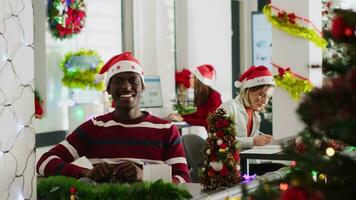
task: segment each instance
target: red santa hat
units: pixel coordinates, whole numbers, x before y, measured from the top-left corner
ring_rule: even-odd
[[[271,85],[275,86],[275,82],[272,74],[268,69],[267,67],[260,65],[262,66],[255,67],[257,66],[251,66],[247,71],[242,74],[239,80],[234,82],[235,87],[243,89],[249,88],[261,85]]]
[[[104,64],[99,73],[95,77],[95,81],[98,82],[103,81],[105,76],[104,74],[106,73],[105,83],[108,88],[109,84],[110,78],[119,73],[126,72],[134,72],[140,75],[143,85],[144,83],[144,75],[142,66],[140,64],[137,59],[133,56],[131,52],[125,52],[114,56]]]
[[[213,66],[209,64],[205,64],[196,67],[192,70],[191,70],[193,75],[195,75],[197,79],[201,81],[204,84],[209,86],[213,86],[212,85],[216,79],[216,72]]]

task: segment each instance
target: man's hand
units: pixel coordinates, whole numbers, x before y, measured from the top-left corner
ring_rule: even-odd
[[[273,140],[273,137],[271,135],[264,134],[254,137],[253,141],[253,145],[256,146],[263,146],[269,143]]]
[[[112,176],[114,170],[114,166],[110,164],[106,163],[100,163],[96,165],[92,169],[83,171],[82,174],[83,177],[86,177],[98,182],[100,182],[109,181]]]
[[[142,181],[143,175],[143,170],[131,161],[126,161],[126,162],[116,165],[114,171],[115,178],[121,181],[129,182],[138,181]]]

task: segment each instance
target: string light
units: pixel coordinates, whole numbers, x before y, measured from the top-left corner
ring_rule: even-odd
[[[289,185],[286,183],[280,183],[280,187],[279,185],[280,190],[285,191],[287,190]]]
[[[328,147],[326,150],[326,156],[327,154],[330,158],[331,157],[335,154],[335,150],[331,147]]]
[[[29,105],[34,105],[34,94],[32,99],[26,99],[27,95],[24,95],[24,88],[29,88],[34,93],[33,84],[34,86],[34,78],[32,74],[25,74],[30,78],[30,82],[22,82],[23,77],[16,73],[20,70],[26,71],[33,69],[33,63],[28,63],[28,65],[22,66],[17,65],[15,61],[18,59],[23,59],[23,57],[19,58],[15,56],[20,48],[16,48],[18,44],[30,47],[32,52],[28,52],[25,57],[32,58],[34,49],[32,43],[25,42],[26,40],[25,32],[33,32],[33,26],[23,26],[22,22],[31,22],[33,16],[26,13],[32,13],[33,9],[32,4],[27,4],[23,1],[16,1],[4,0],[6,6],[4,11],[5,15],[0,17],[0,26],[11,25],[16,25],[17,30],[9,29],[5,29],[0,33],[0,37],[4,46],[11,54],[6,55],[6,52],[0,52],[0,61],[4,61],[6,66],[13,70],[0,70],[0,75],[6,77],[13,74],[16,80],[16,84],[1,85],[0,92],[4,98],[0,103],[0,120],[14,118],[12,123],[18,123],[14,126],[9,125],[10,130],[8,137],[0,137],[0,160],[3,165],[5,157],[10,159],[6,159],[7,167],[1,170],[3,175],[4,183],[0,184],[1,198],[22,200],[27,199],[34,199],[35,192],[36,188],[34,171],[32,174],[24,173],[33,169],[35,164],[33,159],[28,159],[35,156],[35,145],[30,145],[31,150],[19,154],[19,151],[25,147],[22,134],[18,134],[24,129],[28,129],[34,140],[35,136],[34,129],[30,127],[34,117],[34,113],[29,113],[28,109],[21,111],[21,101],[26,100]],[[22,92],[14,97],[9,97],[6,92],[1,89],[2,85],[6,88],[12,87],[11,89]],[[29,114],[24,119],[23,115],[17,115],[25,111]],[[2,112],[1,108],[9,109],[12,113],[6,112]],[[31,17],[30,20],[26,20],[24,17]],[[13,180],[10,182],[5,182],[5,180]],[[19,101],[20,106],[17,107]],[[23,121],[27,123],[19,123]],[[7,173],[9,172],[17,172],[15,173]],[[33,38],[28,38],[28,41]],[[16,131],[10,129],[15,129]]]
[[[290,166],[290,167],[294,167],[292,168],[296,167],[297,163],[296,161],[291,161]]]
[[[252,180],[256,179],[256,174],[251,175],[245,174],[244,173],[242,177],[244,178],[244,179],[243,183],[247,183],[252,181]]]

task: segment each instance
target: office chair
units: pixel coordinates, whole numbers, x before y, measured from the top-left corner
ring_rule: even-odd
[[[199,136],[194,134],[188,134],[182,136],[182,140],[187,159],[188,165],[190,168],[190,175],[193,183],[194,182],[199,182],[199,172],[203,166],[204,160],[204,156],[203,152],[205,144],[205,140]]]

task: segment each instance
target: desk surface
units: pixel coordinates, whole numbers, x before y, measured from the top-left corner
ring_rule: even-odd
[[[241,152],[240,153],[240,158],[243,159],[254,159],[271,160],[291,160],[289,156],[282,152],[280,152],[273,154],[264,154],[258,153],[260,154],[252,153],[244,153],[243,151]]]
[[[243,159],[254,159],[273,160],[290,160],[289,156],[284,153],[283,153],[282,149],[280,145],[267,145],[265,146],[260,146],[245,150],[241,151],[240,154],[240,158]]]

